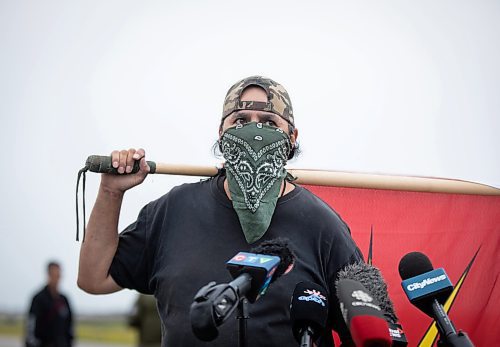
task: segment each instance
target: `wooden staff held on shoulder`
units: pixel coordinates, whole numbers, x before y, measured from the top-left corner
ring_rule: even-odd
[[[469,194],[484,195],[500,195],[500,189],[483,184],[460,180],[424,177],[388,175],[318,170],[286,169],[290,174],[297,178],[294,182],[304,185],[311,185],[379,189],[411,191],[441,193]],[[164,174],[208,177],[217,175],[218,169],[214,166],[201,166],[158,163],[151,161],[147,161],[153,174]],[[117,169],[112,167],[110,156],[90,155],[86,162],[86,167],[90,172],[105,173],[117,173]],[[139,171],[139,163],[137,160],[131,173]]]

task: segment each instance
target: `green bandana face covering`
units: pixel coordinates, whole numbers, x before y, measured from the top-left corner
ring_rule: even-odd
[[[247,242],[252,243],[260,239],[268,229],[275,209],[281,186],[286,175],[285,165],[292,146],[289,136],[281,129],[258,123],[253,122],[241,125],[227,129],[221,137],[221,149],[226,160],[225,165],[227,178],[233,206],[237,214]]]

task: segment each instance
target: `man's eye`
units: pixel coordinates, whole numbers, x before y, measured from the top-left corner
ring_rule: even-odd
[[[236,118],[234,123],[238,125],[240,124],[244,124],[246,121],[246,119],[242,117],[238,117],[240,118]]]
[[[277,126],[275,122],[271,120],[268,120],[264,123],[267,125],[275,127]]]

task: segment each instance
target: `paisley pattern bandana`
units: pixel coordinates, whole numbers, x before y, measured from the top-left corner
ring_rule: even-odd
[[[221,136],[221,147],[223,155],[226,160],[225,165],[226,173],[233,206],[237,214],[246,239],[249,244],[259,240],[266,232],[270,224],[280,192],[281,185],[287,173],[284,167],[292,147],[289,136],[281,129],[259,123],[251,122],[244,125],[237,125],[226,130]]]

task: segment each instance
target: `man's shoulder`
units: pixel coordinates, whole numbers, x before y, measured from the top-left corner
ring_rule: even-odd
[[[305,187],[297,186],[295,196],[290,199],[290,205],[284,205],[285,214],[291,218],[300,218],[303,223],[307,223],[309,225],[314,225],[317,230],[322,230],[341,229],[350,233],[349,228],[347,224],[335,209],[319,197]]]
[[[195,198],[202,198],[210,193],[211,186],[213,178],[209,178],[196,182],[184,183],[180,185],[175,186],[163,195],[149,204],[153,208],[158,208],[172,202],[187,200]]]
[[[63,293],[60,292],[59,294],[61,298],[63,298],[69,305],[69,301],[68,296]]]
[[[210,178],[194,182],[184,183],[173,187],[172,189],[163,195],[160,199],[169,198],[167,197],[175,196],[176,197],[180,195],[188,194],[201,193],[199,192],[209,191],[212,178]]]
[[[183,194],[193,192],[208,191],[213,178],[209,178],[207,179],[203,179],[196,182],[185,183],[177,186],[173,187],[169,193],[174,194]]]
[[[46,285],[36,292],[33,296],[33,301],[42,301],[47,299],[50,295],[50,294]]]
[[[295,198],[290,200],[295,202],[293,203],[299,204],[305,209],[312,209],[318,211],[323,211],[328,214],[332,213],[337,214],[337,213],[332,207],[319,197],[305,187],[301,186],[297,186],[295,190],[298,190]]]

